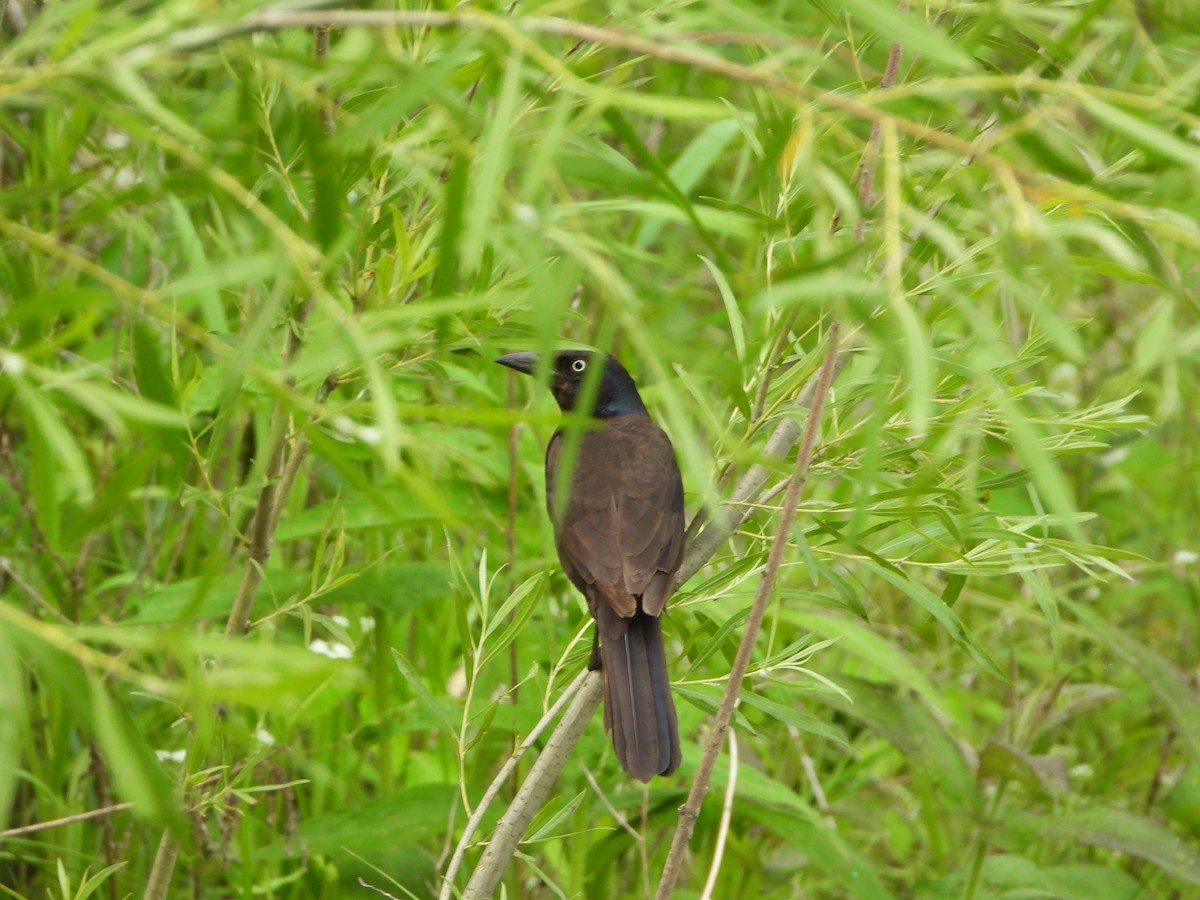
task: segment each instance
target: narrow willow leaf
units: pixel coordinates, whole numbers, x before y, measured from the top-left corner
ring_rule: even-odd
[[[831,725],[816,717],[759,695],[751,691],[743,691],[740,697],[740,703],[760,710],[775,720],[826,739],[849,751],[850,745],[842,731],[835,726]]]
[[[889,565],[867,559],[863,564],[931,614],[943,627],[953,640],[966,650],[981,667],[1002,681],[1008,681],[1007,677],[982,647],[975,642],[956,613],[935,594],[915,579],[909,578]]]
[[[405,656],[393,648],[392,653],[396,665],[408,686],[427,708],[441,723],[447,734],[453,740],[457,740],[457,730],[451,723],[442,706],[429,690],[415,669]]]
[[[936,26],[926,24],[915,14],[904,11],[888,0],[829,0],[834,4],[853,14],[860,22],[885,40],[898,42],[903,48],[906,55],[927,57],[953,72],[971,72],[977,68],[976,62]]]
[[[125,710],[110,696],[108,687],[97,677],[88,677],[91,711],[98,745],[121,798],[132,803],[138,815],[158,824],[177,824],[182,821],[182,812],[174,786],[138,728]]]
[[[881,676],[896,686],[914,690],[935,708],[943,708],[944,699],[914,661],[893,643],[878,634],[866,623],[852,618],[803,609],[782,609],[779,615],[825,637],[837,640],[837,648],[858,658],[865,664],[872,677]]]
[[[729,144],[740,131],[739,123],[733,118],[708,124],[676,158],[668,168],[669,175],[683,193],[689,196],[699,182],[719,161]],[[634,244],[640,247],[648,246],[656,240],[661,232],[661,223],[646,220],[640,228]],[[756,213],[746,210],[751,215]]]
[[[455,292],[458,286],[460,259],[459,245],[462,237],[464,207],[470,175],[470,161],[465,154],[457,153],[453,158],[444,190],[444,211],[441,223],[440,244],[437,267],[434,274],[432,292],[434,296],[444,296]]]
[[[538,818],[530,824],[528,832],[523,842],[534,842],[563,836],[558,833],[561,826],[570,819],[578,809],[589,792],[585,790],[579,793],[556,809],[550,808],[547,815],[548,810],[544,808]]]
[[[1153,123],[1147,116],[1136,116],[1108,103],[1090,91],[1081,91],[1079,99],[1091,114],[1114,130],[1120,133],[1136,146],[1156,156],[1179,163],[1195,171],[1200,170],[1200,150],[1193,144],[1189,144]]]
[[[71,900],[85,900],[92,895],[114,874],[127,865],[129,861],[122,861],[105,867],[87,877],[71,896]]]
[[[696,207],[675,183],[659,156],[650,150],[621,112],[613,106],[604,111],[605,120],[656,180],[666,197],[674,203],[686,216],[710,250],[715,256],[723,269],[732,270],[731,262],[721,247],[713,238],[698,215]]]
[[[506,625],[502,633],[490,642],[484,638],[481,642],[482,659],[479,666],[483,666],[509,645],[523,630],[526,624],[544,598],[545,588],[549,580],[549,573],[545,572],[529,581],[534,581],[527,592],[517,598],[518,606],[506,601],[504,615],[493,618],[491,626]],[[507,621],[510,612],[514,610],[511,621]]]
[[[1067,600],[1070,609],[1092,635],[1148,683],[1152,690],[1170,711],[1181,734],[1190,747],[1192,754],[1200,758],[1200,698],[1170,662],[1119,628],[1112,625],[1082,604]]]
[[[711,260],[701,255],[701,260],[708,269],[716,284],[724,303],[736,354],[739,363],[745,364],[746,356],[745,322],[737,301],[727,280],[724,275]]]
[[[502,194],[518,138],[519,103],[522,97],[523,64],[521,54],[515,51],[505,60],[499,94],[490,112],[487,129],[477,153],[468,193],[463,225],[462,255],[464,264],[472,270],[478,266],[483,255],[489,230],[495,226],[496,217],[495,208]]]
[[[150,400],[137,397],[101,384],[68,379],[58,379],[55,383],[47,382],[47,386],[55,388],[70,396],[88,411],[111,426],[120,427],[126,423],[172,428],[183,428],[186,423],[180,410]]]
[[[509,620],[516,610],[517,619],[527,619],[530,613],[526,608],[534,608],[542,599],[551,574],[548,569],[533,575],[515,589],[494,613],[490,613],[481,640],[481,644],[486,644],[489,638],[500,628],[504,628],[507,633],[512,624]]]
[[[79,445],[64,424],[58,412],[50,406],[43,394],[28,385],[24,378],[11,375],[18,399],[26,414],[26,427],[37,433],[40,440],[48,452],[42,461],[47,470],[58,469],[65,475],[69,485],[77,500],[84,503],[91,499],[93,491],[93,482],[90,468]],[[39,497],[39,502],[48,505],[57,505],[58,499],[54,492]],[[52,480],[46,486],[54,485]]]
[[[1106,847],[1144,859],[1163,870],[1166,874],[1187,884],[1200,885],[1200,851],[1194,843],[1182,840],[1156,821],[1124,810],[1099,807],[1047,816],[1022,815],[1014,819],[1015,824],[1034,828],[1043,839],[1053,837]]]
[[[213,267],[208,257],[206,249],[184,204],[178,196],[171,194],[166,199],[172,214],[180,252],[188,261],[191,276],[195,279],[192,291],[195,304],[199,305],[205,326],[211,332],[224,334],[229,331],[228,321],[220,296],[220,281],[213,273]],[[181,297],[183,309],[189,309],[193,304],[189,297]],[[174,292],[180,292],[179,282],[175,283]],[[238,256],[235,261],[241,262],[242,257]]]
[[[12,801],[16,790],[23,738],[22,733],[27,722],[26,705],[26,679],[14,645],[9,639],[4,622],[0,622],[0,831],[8,824]]]

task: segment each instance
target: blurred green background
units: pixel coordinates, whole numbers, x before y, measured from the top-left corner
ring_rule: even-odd
[[[585,607],[559,571],[543,503],[542,450],[559,417],[547,391],[490,363],[498,353],[578,342],[617,353],[677,446],[691,513],[721,501],[817,369],[834,321],[849,357],[825,408],[814,466],[735,722],[739,753],[728,827],[719,818],[731,765],[722,758],[677,895],[724,897],[1200,897],[1200,461],[1196,449],[1200,354],[1200,12],[1187,0],[895,4],[891,0],[409,3],[299,4],[7,0],[0,16],[0,896],[336,897],[432,896],[467,816],[505,760],[585,662],[592,637]],[[765,560],[783,496],[776,490],[674,600],[665,624],[685,751],[681,771],[644,789],[621,774],[596,717],[504,881],[508,897],[640,897],[652,892]],[[514,786],[505,788],[478,838],[485,841]]]

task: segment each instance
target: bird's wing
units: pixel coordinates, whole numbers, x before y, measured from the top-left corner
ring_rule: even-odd
[[[642,596],[642,609],[653,616],[661,614],[673,575],[681,563],[683,550],[683,497],[681,477],[669,439],[648,417],[631,415],[607,419],[603,427],[583,436],[573,471],[569,498],[555,532],[560,556],[570,579],[590,598],[597,594],[621,617],[632,616],[637,609],[637,597]],[[560,433],[552,440],[547,453],[547,496],[552,518],[556,512],[554,498],[557,473],[563,453]]]

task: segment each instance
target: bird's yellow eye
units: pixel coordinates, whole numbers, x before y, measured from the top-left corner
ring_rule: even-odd
[[[572,361],[571,366],[572,370],[577,373],[582,373],[586,368],[587,364],[586,360],[578,358]]]

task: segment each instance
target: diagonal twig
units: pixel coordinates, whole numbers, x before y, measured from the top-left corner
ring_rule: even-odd
[[[802,441],[766,566],[739,645],[720,706],[715,717],[696,776],[686,802],[680,809],[680,816],[656,895],[657,900],[669,898],[677,881],[683,858],[704,798],[708,791],[712,772],[739,698],[742,683],[749,665],[757,635],[770,600],[789,539],[814,449],[817,430],[827,395],[836,372],[838,357],[836,325],[831,331],[828,348],[815,387]]]

